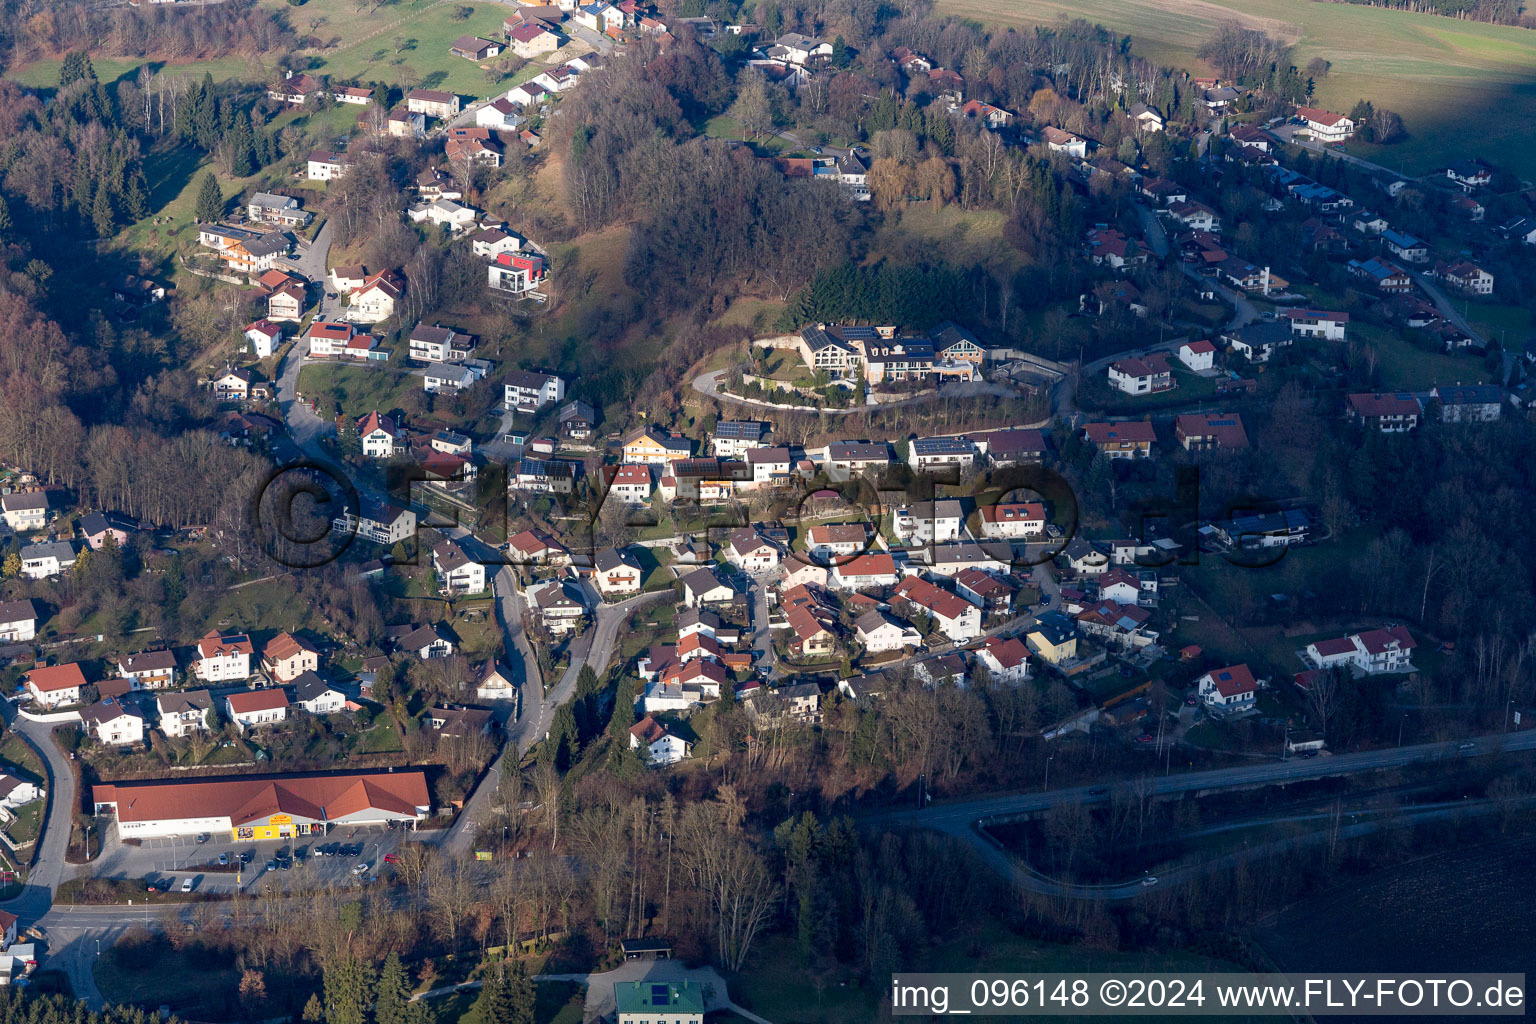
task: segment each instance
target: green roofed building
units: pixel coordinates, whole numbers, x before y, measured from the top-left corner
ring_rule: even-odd
[[[701,986],[695,982],[674,983],[641,981],[615,983],[615,995],[618,1013],[618,1024],[703,1024],[704,1002]]]

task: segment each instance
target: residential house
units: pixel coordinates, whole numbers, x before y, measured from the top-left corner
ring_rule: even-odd
[[[497,292],[507,292],[513,295],[525,295],[536,292],[540,282],[544,281],[544,256],[531,252],[503,252],[496,255],[496,263],[487,264],[485,286]]]
[[[136,705],[120,703],[116,698],[104,697],[80,712],[81,728],[87,734],[93,736],[98,743],[109,746],[130,746],[144,741],[145,715]]]
[[[1365,261],[1349,260],[1346,266],[1352,274],[1374,284],[1377,289],[1386,293],[1406,293],[1412,289],[1412,279],[1406,272],[1389,261],[1376,257]]]
[[[1221,450],[1226,451],[1246,449],[1249,443],[1241,417],[1238,413],[1221,412],[1215,413],[1181,414],[1176,419],[1175,436],[1180,445],[1187,451],[1197,452]]]
[[[447,92],[423,89],[416,89],[407,94],[407,110],[431,117],[446,119],[456,117],[460,112],[460,101],[458,96]]]
[[[385,271],[368,277],[362,286],[351,292],[348,302],[350,319],[357,322],[379,323],[392,317],[405,286],[403,278],[393,271]]]
[[[307,301],[307,292],[303,282],[291,279],[267,293],[267,321],[278,322],[297,322],[301,320]],[[253,338],[248,327],[246,336],[259,346],[256,350],[258,357],[263,358],[259,342]],[[269,355],[279,339],[274,339],[269,343],[267,355]],[[255,326],[264,323],[259,320]]]
[[[1044,504],[1040,502],[1009,502],[1005,503],[984,505],[978,510],[981,518],[981,530],[983,537],[990,539],[1024,539],[1041,536],[1045,532],[1046,512]]]
[[[1398,393],[1364,393],[1350,394],[1347,398],[1347,413],[1349,418],[1363,423],[1367,428],[1378,430],[1384,433],[1397,433],[1410,431],[1418,425],[1423,410],[1419,400],[1413,393],[1402,392]]]
[[[970,542],[958,541],[930,545],[919,553],[931,574],[947,577],[952,577],[967,568],[975,568],[1002,576],[1007,575],[1011,569],[1013,556],[1010,543],[996,541]]]
[[[564,400],[566,385],[563,379],[552,374],[523,370],[513,370],[508,373],[504,380],[504,397],[503,404],[505,409],[531,413],[547,405],[558,403]]]
[[[474,209],[446,199],[440,199],[410,207],[407,211],[408,218],[415,223],[429,223],[457,234],[474,227],[478,214]]]
[[[595,556],[593,560],[594,571],[593,578],[599,593],[605,596],[636,594],[640,592],[644,573],[637,556],[627,549],[606,549]]]
[[[295,702],[308,713],[321,716],[339,713],[346,709],[348,698],[344,693],[328,683],[314,671],[306,671],[293,681],[295,692]]]
[[[855,634],[866,653],[874,654],[919,647],[922,643],[922,636],[917,630],[909,625],[898,623],[878,609],[872,609],[859,616],[855,622]]]
[[[1487,296],[1493,294],[1494,278],[1492,274],[1470,262],[1463,260],[1436,270],[1436,276],[1458,290],[1467,294]]]
[[[1349,313],[1311,309],[1288,309],[1283,311],[1283,316],[1290,321],[1290,331],[1296,335],[1333,341],[1345,341]]]
[[[574,400],[561,408],[557,417],[561,438],[572,441],[584,441],[590,438],[598,416],[592,405],[580,400]]]
[[[962,598],[981,609],[983,613],[1008,613],[1012,611],[1018,591],[1012,584],[979,568],[965,568],[952,577],[958,595]]]
[[[832,585],[840,589],[855,591],[893,585],[899,580],[894,561],[889,553],[872,551],[838,563],[831,570]]]
[[[250,222],[271,224],[292,228],[302,228],[312,220],[313,214],[303,210],[300,201],[296,198],[274,193],[258,192],[247,202],[247,214]]]
[[[468,357],[473,348],[474,338],[452,328],[435,325],[418,324],[409,335],[409,354],[411,359],[426,362],[444,362]]]
[[[675,764],[691,756],[691,744],[659,722],[652,716],[648,714],[629,729],[631,749],[642,749],[644,759],[654,766],[666,766]],[[645,1001],[643,1005],[654,1007],[665,1006],[672,1015],[681,1011],[670,998],[664,1003]],[[666,985],[661,987],[671,989],[677,986]],[[648,985],[649,989],[659,987]],[[622,982],[619,987],[625,987]]]
[[[209,727],[208,715],[212,708],[212,696],[206,688],[196,690],[161,693],[156,696],[156,703],[160,730],[169,738],[182,737],[198,731],[207,731]]]
[[[1258,684],[1247,664],[1239,664],[1205,673],[1196,680],[1196,691],[1203,702],[1212,710],[1227,713],[1255,707]]]
[[[1074,134],[1052,126],[1045,126],[1042,131],[1041,136],[1042,140],[1049,150],[1066,154],[1079,159],[1085,159],[1087,155],[1087,141]]]
[[[1441,422],[1460,423],[1476,423],[1497,421],[1501,416],[1503,400],[1502,391],[1495,385],[1438,385],[1432,393],[1439,403]]]
[[[284,631],[265,644],[261,666],[268,676],[280,683],[291,683],[305,673],[317,671],[319,666],[319,651],[309,642]]]
[[[489,127],[476,125],[450,129],[445,144],[445,156],[451,162],[483,163],[495,168],[501,166],[504,158],[504,149]]]
[[[212,380],[212,390],[217,401],[245,401],[248,396],[252,379],[250,370],[228,368]]]
[[[730,603],[736,599],[737,591],[725,581],[717,570],[706,565],[681,577],[683,587],[685,607],[698,608],[710,604]]]
[[[1044,433],[1037,429],[1010,429],[989,432],[981,435],[972,435],[973,439],[978,441],[993,466],[1000,467],[1042,463],[1048,450],[1048,444]]]
[[[449,50],[451,55],[478,62],[496,57],[500,54],[502,47],[499,42],[470,35],[459,36],[450,46]]]
[[[1128,358],[1114,361],[1107,370],[1109,384],[1122,392],[1131,395],[1151,394],[1173,389],[1175,385],[1170,367],[1165,356],[1159,353],[1139,358]]]
[[[1465,191],[1469,192],[1477,188],[1486,187],[1491,183],[1492,175],[1488,167],[1477,160],[1461,160],[1446,168],[1446,176]]]
[[[729,534],[725,548],[726,559],[732,565],[749,572],[765,572],[778,567],[782,556],[778,547],[762,538],[754,528],[735,529]]]
[[[560,460],[545,460],[524,458],[517,461],[511,488],[534,493],[574,494],[578,463]]]
[[[470,557],[454,539],[445,539],[432,548],[432,564],[437,577],[438,592],[446,596],[481,593],[487,589],[486,565]]]
[[[981,635],[981,607],[918,576],[907,576],[896,586],[892,599],[897,608],[910,617],[920,612],[928,617],[935,628],[955,644],[967,643]]]
[[[267,94],[271,100],[297,106],[305,106],[310,98],[323,91],[324,86],[318,80],[304,73],[287,70],[282,80],[269,87]]]
[[[823,564],[830,564],[834,559],[854,556],[866,550],[871,542],[867,525],[860,523],[816,524],[808,529],[805,554],[809,557],[818,560]]]
[[[357,536],[374,543],[391,546],[413,536],[416,530],[416,515],[410,509],[391,504],[365,499],[356,513],[345,511],[333,521],[337,529],[346,532],[354,532]]]
[[[283,329],[269,317],[258,320],[246,326],[244,333],[247,340],[251,344],[253,353],[258,359],[270,358],[283,336]],[[270,314],[270,304],[272,296],[268,296]]]
[[[45,491],[37,490],[27,492],[13,493],[0,496],[0,513],[6,526],[18,533],[39,530],[46,526],[48,515],[48,500]]]
[[[1258,364],[1268,363],[1279,350],[1291,347],[1293,340],[1292,328],[1288,324],[1276,321],[1259,321],[1225,332],[1222,337],[1233,351],[1241,355],[1251,363]]]
[[[1193,371],[1200,372],[1214,369],[1217,347],[1210,341],[1205,339],[1182,343],[1177,353],[1179,360],[1187,367]]]
[[[777,38],[768,52],[770,56],[778,57],[792,64],[804,67],[819,63],[831,57],[833,53],[833,44],[822,39],[791,32]]]
[[[328,181],[343,177],[351,165],[342,154],[321,150],[315,150],[310,152],[307,158],[307,176],[308,180]]]
[[[792,460],[788,447],[753,447],[745,452],[746,462],[751,474],[751,484],[754,489],[782,486],[789,482]]]
[[[137,653],[119,658],[116,664],[118,675],[131,681],[133,689],[152,690],[162,690],[172,686],[177,665],[175,656],[171,651],[162,649]]]
[[[570,562],[569,551],[554,538],[539,530],[525,530],[508,540],[508,552],[517,559],[517,564],[545,564],[554,565]]]
[[[87,684],[78,662],[52,666],[36,667],[22,675],[23,685],[36,703],[46,709],[81,703],[81,689]]]
[[[977,447],[969,437],[953,437],[914,438],[909,444],[908,462],[914,471],[920,473],[949,468],[968,469],[974,466],[977,455]]]
[[[1150,457],[1152,444],[1156,441],[1155,427],[1148,421],[1127,421],[1115,423],[1088,423],[1082,428],[1084,437],[1093,444],[1108,458],[1141,458]]]
[[[977,664],[986,669],[994,680],[1015,685],[1022,683],[1029,678],[1028,651],[1025,643],[1016,638],[991,637],[982,644],[975,654]]]
[[[1016,115],[1005,109],[976,99],[972,99],[963,104],[959,109],[960,114],[966,118],[980,120],[986,128],[992,131],[999,131],[1010,126]]]
[[[892,528],[898,540],[907,545],[941,543],[958,539],[962,534],[966,516],[961,501],[954,499],[939,499],[934,501],[916,502],[909,506],[899,507],[894,514]]]
[[[280,688],[267,689],[232,693],[225,697],[225,712],[228,718],[242,734],[251,729],[279,724],[287,719],[290,705],[285,691]]]
[[[1326,144],[1337,144],[1348,140],[1355,131],[1355,124],[1348,116],[1316,108],[1302,106],[1297,108],[1297,116],[1305,120],[1308,131],[1316,141]]]
[[[1115,229],[1100,226],[1091,229],[1086,233],[1085,244],[1086,252],[1091,262],[1118,270],[1134,265],[1145,264],[1149,255],[1132,239]]]
[[[485,227],[468,235],[471,245],[471,249],[474,255],[494,260],[505,254],[509,256],[519,251],[524,243],[524,239],[502,227]]]
[[[18,554],[21,560],[21,577],[32,580],[45,579],[60,575],[74,566],[77,556],[73,541],[61,541],[36,543],[23,546]]]
[[[850,441],[835,441],[827,445],[822,454],[822,465],[835,480],[839,475],[844,478],[859,473],[878,473],[891,465],[891,448],[886,442]]]
[[[1383,245],[1389,252],[1408,263],[1427,263],[1429,258],[1429,251],[1427,242],[1412,235],[1389,229],[1380,234]]]
[[[373,95],[371,90],[360,86],[349,86],[333,89],[333,99],[338,103],[365,106],[372,102]]]
[[[1059,666],[1077,658],[1077,637],[1074,624],[1065,614],[1053,610],[1039,614],[1033,626],[1027,628],[1025,640],[1030,650],[1049,664]]]
[[[1402,673],[1414,671],[1410,655],[1418,644],[1406,628],[1396,624],[1336,639],[1319,641],[1309,644],[1302,653],[1303,659],[1314,668],[1325,669],[1337,666],[1348,665],[1366,674]]]
[[[523,22],[507,30],[508,44],[517,56],[526,59],[532,59],[540,55],[557,50],[561,44],[561,38],[544,25],[533,22]]]
[[[485,377],[489,367],[487,361],[471,359],[460,363],[432,363],[422,372],[423,390],[429,393],[444,393],[451,394],[466,390]]]
[[[194,673],[198,679],[208,682],[223,682],[244,681],[251,676],[250,661],[254,648],[248,635],[242,633],[222,635],[215,631],[211,631],[197,643],[197,657],[193,663]]]
[[[1138,131],[1145,132],[1158,132],[1164,129],[1164,118],[1158,111],[1144,103],[1138,102],[1130,107],[1127,113]]]
[[[1216,264],[1216,274],[1237,289],[1247,292],[1255,292],[1265,296],[1277,291],[1284,291],[1285,285],[1282,279],[1272,273],[1268,265],[1261,267],[1234,256],[1229,256]]]
[[[414,627],[401,634],[395,641],[397,649],[402,652],[411,654],[422,660],[452,656],[456,645],[434,625],[424,625],[419,627]]]
[[[33,640],[36,634],[37,611],[30,599],[0,601],[0,642],[13,643]]]
[[[1220,220],[1218,214],[1209,207],[1197,202],[1185,202],[1172,203],[1166,211],[1170,217],[1187,229],[1217,233],[1220,229]]]
[[[576,631],[580,626],[587,613],[586,601],[581,587],[575,580],[568,578],[550,580],[530,586],[525,592],[525,597],[530,607],[537,611],[546,630],[557,636]]]
[[[475,693],[477,699],[484,701],[515,700],[517,696],[517,688],[509,671],[504,671],[497,662],[492,661],[487,663],[476,684]]]
[[[791,635],[787,642],[788,649],[793,656],[805,658],[825,657],[834,653],[838,645],[837,616],[810,587],[803,585],[786,589],[779,598]]]
[[[656,465],[667,465],[678,459],[686,459],[692,454],[692,442],[681,435],[668,433],[648,425],[632,432],[621,441],[622,458],[625,463]]]
[[[767,446],[766,438],[769,432],[769,424],[760,421],[746,420],[726,420],[717,422],[710,443],[710,454],[720,458],[740,458],[751,450]]]
[[[78,522],[80,532],[90,550],[101,550],[109,536],[118,547],[126,545],[131,534],[137,530],[136,525],[129,519],[114,513],[91,512],[81,517]]]
[[[370,458],[387,459],[405,448],[403,431],[391,416],[380,414],[376,409],[358,421],[356,428],[363,455]]]
[[[603,473],[608,482],[607,497],[628,505],[644,505],[648,503],[654,487],[650,466],[626,463],[616,466],[603,467]]]

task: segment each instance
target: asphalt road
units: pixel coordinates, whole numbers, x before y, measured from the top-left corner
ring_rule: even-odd
[[[1128,783],[1106,783],[931,805],[925,809],[907,808],[879,812],[857,819],[861,829],[929,829],[966,840],[986,863],[1008,878],[1033,891],[1088,899],[1126,899],[1143,890],[1140,880],[1111,886],[1078,886],[1055,882],[1025,867],[982,831],[981,826],[1002,823],[1059,805],[1106,803],[1110,788]],[[1205,770],[1160,776],[1150,779],[1152,795],[1235,789],[1329,777],[1354,775],[1412,765],[1536,749],[1536,730],[1506,734],[1494,734],[1467,741],[1425,744],[1311,758],[1298,758],[1243,767]],[[1213,860],[1209,865],[1186,867],[1159,879],[1158,885],[1167,885],[1236,863],[1238,859],[1263,850],[1249,850]]]

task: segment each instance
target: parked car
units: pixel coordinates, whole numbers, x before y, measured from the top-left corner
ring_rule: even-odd
[[[230,861],[229,854],[226,852],[220,854],[218,858],[218,864],[221,866],[228,866]]]
[[[190,876],[184,879],[180,887],[180,893],[188,893],[192,892],[194,885],[194,879]]]
[[[371,869],[371,865],[367,862],[361,862],[353,867],[352,872],[353,875],[364,875]]]
[[[399,862],[399,855],[395,853],[388,853],[384,855],[383,860],[386,863],[394,864]]]
[[[199,844],[207,843],[211,837],[210,833],[205,832],[197,835],[195,840]]]
[[[265,866],[265,871],[274,871],[278,869],[278,862],[274,859],[269,859]]]

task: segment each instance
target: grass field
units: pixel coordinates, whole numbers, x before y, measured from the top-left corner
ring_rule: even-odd
[[[1319,3],[1308,0],[940,0],[937,10],[990,24],[1011,25],[1051,24],[1062,17],[1081,17],[1132,36],[1134,52],[1157,62],[1210,74],[1214,72],[1193,54],[1221,20],[1236,19],[1295,41],[1298,66],[1318,56],[1333,62],[1329,76],[1316,84],[1315,102],[1330,109],[1347,111],[1361,97],[1402,113],[1412,139],[1386,148],[1351,144],[1357,155],[1418,174],[1443,166],[1450,156],[1482,156],[1525,176],[1536,176],[1536,147],[1529,146],[1529,126],[1536,117],[1536,33],[1521,29],[1342,3]]]
[[[1362,323],[1349,327],[1354,338],[1372,343],[1381,357],[1381,385],[1384,389],[1425,391],[1437,384],[1466,383],[1481,383],[1487,380],[1481,357],[1465,354],[1451,355],[1422,349],[1403,339],[1393,330]]]
[[[339,403],[344,414],[355,419],[376,410],[383,413],[402,408],[405,394],[421,390],[421,378],[386,366],[364,367],[324,364],[310,364],[300,370],[298,391],[306,396],[329,395]]]
[[[909,204],[897,215],[890,216],[872,248],[873,252],[899,260],[903,246],[910,249],[913,261],[941,258],[956,266],[982,266],[1017,269],[1029,261],[1022,253],[1004,240],[1002,232],[1007,218],[1000,210],[965,210],[956,204],[939,207],[924,202]]]

